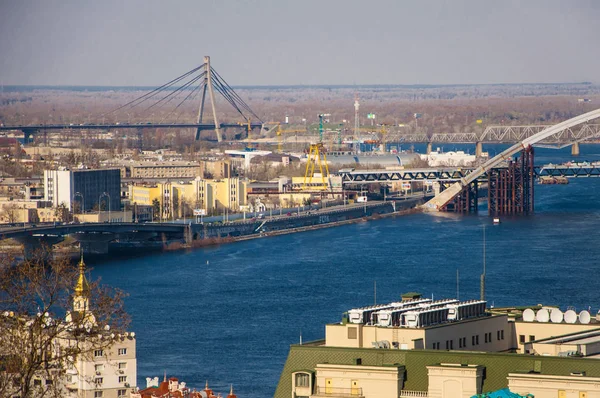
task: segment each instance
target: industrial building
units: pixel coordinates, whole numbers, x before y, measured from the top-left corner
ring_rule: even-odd
[[[523,395],[532,394],[537,398],[556,397],[600,397],[600,321],[586,310],[578,313],[571,309],[565,312],[555,307],[537,306],[533,307],[490,309],[483,300],[460,301],[455,299],[433,300],[410,293],[397,302],[351,309],[344,314],[341,322],[325,326],[325,340],[292,346],[275,394],[275,398],[331,397],[354,396],[368,398],[428,397],[433,398],[468,397],[509,387],[511,392]]]

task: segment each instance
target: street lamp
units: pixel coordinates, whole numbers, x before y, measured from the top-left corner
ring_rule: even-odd
[[[101,200],[103,196],[107,196],[108,198],[108,217],[109,217],[108,221],[110,224],[111,220],[111,207],[110,203],[111,199],[109,194],[106,192],[104,192],[100,195],[99,200],[99,208],[100,206]],[[100,212],[100,209],[99,210]]]
[[[75,192],[73,196],[73,199],[75,199],[78,195],[81,199],[81,204],[80,213],[82,213],[82,215],[85,211],[85,203],[84,196],[79,192]]]

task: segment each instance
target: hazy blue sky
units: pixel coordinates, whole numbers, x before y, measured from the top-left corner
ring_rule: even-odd
[[[203,55],[210,55],[215,69],[232,85],[338,84],[427,84],[600,81],[600,1],[592,0],[471,0],[434,1],[368,0],[263,0],[245,1],[171,0],[0,0],[0,81],[4,84],[92,85],[159,85],[202,63]]]

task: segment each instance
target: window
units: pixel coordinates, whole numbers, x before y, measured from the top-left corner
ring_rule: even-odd
[[[476,335],[475,337],[475,341],[476,345],[479,345],[479,335]]]
[[[449,340],[446,340],[446,350],[450,349],[449,348]]]
[[[102,377],[98,377],[94,379],[94,383],[97,385],[102,385],[103,383],[103,379]]]
[[[501,335],[501,340],[504,340],[504,330],[499,331],[501,332],[500,337]]]
[[[34,386],[41,386],[42,382],[41,384],[41,379],[34,379]]]
[[[348,339],[357,339],[357,328],[355,327],[349,327],[348,330]]]
[[[529,340],[530,342],[535,340],[535,336],[533,335],[529,335]]]
[[[462,348],[463,347],[462,342],[462,338],[459,338],[459,348]]]
[[[487,332],[486,334],[485,332],[485,343],[491,343],[492,341],[492,334],[491,332]]]
[[[295,386],[298,387],[309,387],[310,381],[310,375],[306,373],[299,373],[295,375]]]
[[[94,357],[100,357],[104,356],[104,351],[102,350],[95,350],[94,353]]]
[[[119,379],[119,383],[125,383],[127,380],[127,376],[119,376],[118,381]]]
[[[519,342],[520,344],[524,344],[525,342],[525,335],[519,335]]]
[[[118,369],[123,370],[127,368],[127,363],[123,362],[119,362],[121,363],[118,363]]]
[[[125,348],[119,348],[118,351],[118,355],[126,355],[127,353],[127,349]]]
[[[104,365],[100,364],[96,364],[95,366],[95,370],[96,372],[100,372],[104,369]]]
[[[500,330],[498,330],[497,333],[497,340],[501,340],[500,335]]]
[[[466,341],[466,337],[463,337],[463,347],[466,347],[467,346]]]
[[[454,349],[453,348],[453,340],[450,340],[450,350]]]
[[[103,396],[103,392],[101,391],[95,391],[94,394],[94,398],[102,398]]]
[[[120,397],[125,397],[127,394],[127,390],[123,389],[117,391],[117,396]]]

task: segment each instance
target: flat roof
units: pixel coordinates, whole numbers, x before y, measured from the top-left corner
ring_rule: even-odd
[[[600,328],[576,333],[534,341],[534,343],[553,344],[588,344],[598,342],[600,341]]]

